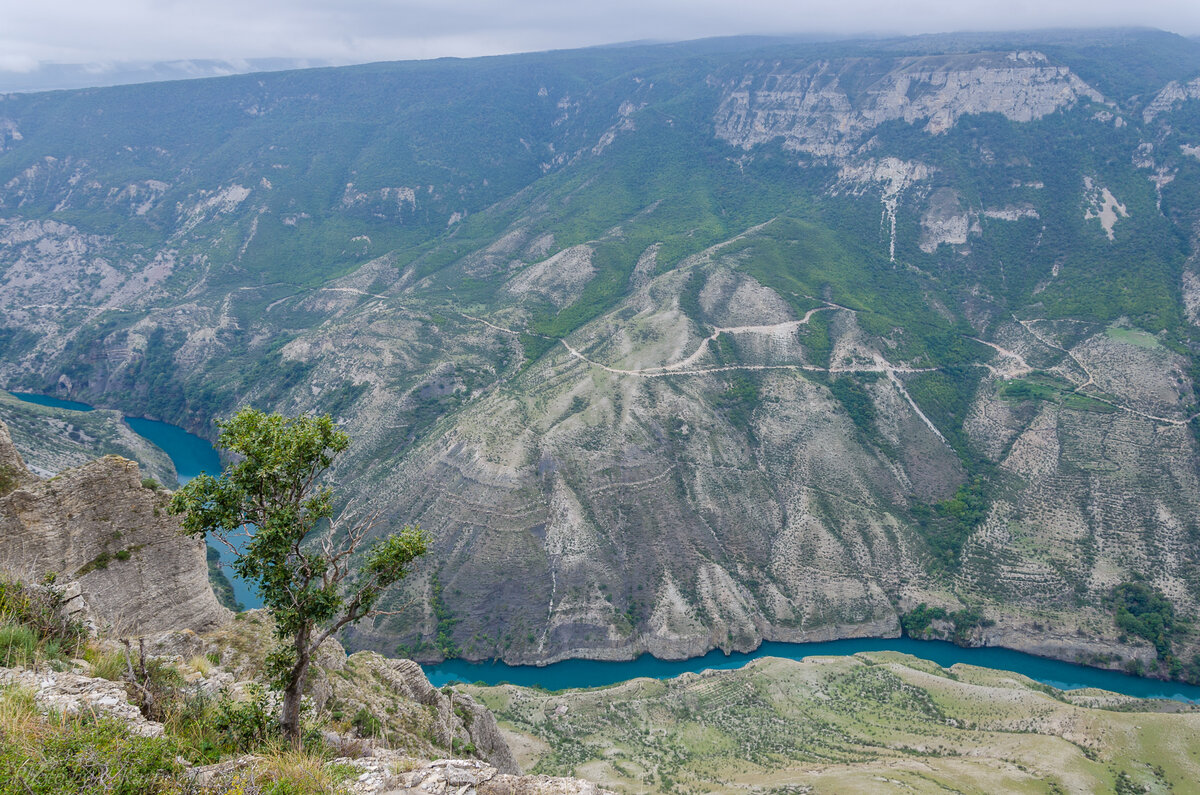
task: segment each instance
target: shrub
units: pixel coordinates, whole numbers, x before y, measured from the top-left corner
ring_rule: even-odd
[[[280,726],[271,709],[266,691],[255,684],[248,688],[249,699],[243,701],[237,701],[224,694],[218,703],[211,724],[219,731],[225,734],[232,745],[232,750],[245,751],[266,744],[280,736]]]
[[[1154,644],[1160,661],[1169,655],[1173,635],[1184,628],[1184,623],[1177,619],[1173,604],[1157,589],[1142,583],[1131,583],[1120,584],[1114,588],[1112,596],[1115,624],[1124,632],[1144,638]]]
[[[352,720],[353,726],[360,736],[367,737],[381,737],[384,733],[384,725],[374,714],[364,707],[362,707],[355,714]]]
[[[18,664],[29,664],[37,658],[63,659],[77,655],[86,635],[86,629],[82,623],[71,619],[62,613],[61,593],[50,584],[39,586],[28,586],[18,581],[0,577],[0,627],[4,627],[5,639],[0,644],[11,651],[0,650],[0,654],[20,655]],[[33,639],[33,654],[28,654],[30,634]],[[47,584],[54,580],[48,577]]]
[[[9,667],[23,667],[29,665],[36,659],[39,645],[39,639],[36,633],[29,627],[23,624],[8,623],[0,626],[0,666]]]
[[[107,795],[138,795],[177,791],[179,766],[175,759],[175,745],[167,738],[146,738],[131,734],[124,723],[110,718],[43,716],[37,714],[31,695],[15,689],[0,694],[0,763],[0,795]]]

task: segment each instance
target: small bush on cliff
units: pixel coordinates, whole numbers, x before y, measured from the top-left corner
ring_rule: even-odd
[[[86,628],[80,623],[63,614],[61,594],[50,581],[40,586],[30,586],[13,579],[0,576],[0,664],[10,666],[27,665],[38,659],[67,659],[77,655],[86,637]]]
[[[265,606],[275,619],[275,633],[281,644],[270,656],[276,684],[283,692],[281,728],[294,747],[300,743],[300,700],[311,659],[321,643],[343,627],[373,614],[383,591],[406,576],[411,563],[427,550],[428,537],[414,526],[381,537],[370,549],[359,549],[375,526],[374,518],[346,525],[333,515],[333,490],[316,482],[349,445],[349,436],[338,430],[329,416],[289,418],[245,408],[221,424],[218,444],[239,458],[217,478],[203,473],[173,495],[170,512],[183,515],[184,532],[200,537],[212,536],[232,551],[236,574],[256,584]],[[305,543],[316,530],[328,526],[321,544]],[[247,528],[252,528],[243,545],[230,540]]]
[[[918,607],[900,617],[900,623],[905,635],[918,639],[932,637],[932,621],[950,621],[953,625],[952,639],[955,643],[962,644],[968,641],[973,630],[994,625],[994,621],[985,618],[978,609],[970,607],[951,612],[942,607],[930,607],[925,603],[920,603]]]

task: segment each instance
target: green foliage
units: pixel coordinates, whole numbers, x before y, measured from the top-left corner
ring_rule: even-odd
[[[851,375],[843,375],[829,383],[830,390],[846,410],[855,425],[865,438],[870,439],[876,437],[875,416],[875,406],[861,380]]]
[[[95,557],[86,563],[75,572],[76,578],[81,577],[93,571],[98,570],[106,569],[108,565],[113,559],[112,553],[107,550],[103,550]]]
[[[909,394],[946,438],[969,469],[976,461],[976,457],[971,448],[968,437],[962,427],[984,370],[978,367],[948,367],[936,372],[922,373],[911,378],[906,384]]]
[[[997,393],[1001,399],[1016,403],[1034,400],[1057,402],[1067,409],[1099,413],[1111,413],[1119,410],[1112,405],[1101,400],[1076,392],[1074,386],[1060,378],[1044,373],[1036,373],[1027,378],[1004,381],[1000,382]]]
[[[556,340],[547,337],[526,333],[520,333],[519,340],[521,344],[526,362],[529,363],[535,361],[540,358],[552,348],[558,344]]]
[[[1124,632],[1140,637],[1154,644],[1159,660],[1166,660],[1171,651],[1172,637],[1186,628],[1188,624],[1176,617],[1174,606],[1158,589],[1140,582],[1127,582],[1114,587],[1111,597],[1116,625]]]
[[[1186,663],[1181,663],[1180,669],[1177,677],[1191,684],[1200,684],[1200,654],[1194,654],[1190,660]]]
[[[962,644],[968,641],[973,630],[978,628],[992,626],[994,622],[985,618],[977,608],[969,607],[951,612],[942,607],[930,607],[925,603],[921,603],[916,608],[900,616],[901,628],[907,636],[920,639],[931,637],[931,626],[933,621],[948,621],[953,624],[952,641]]]
[[[348,530],[344,546],[334,550],[305,544],[306,539],[333,516],[333,490],[316,482],[350,443],[347,435],[336,428],[330,416],[289,418],[246,408],[220,424],[219,444],[239,457],[217,478],[203,473],[173,495],[170,512],[183,515],[183,531],[202,538],[211,533],[224,540],[248,525],[254,532],[239,550],[232,567],[244,579],[254,583],[275,621],[275,634],[282,644],[271,657],[277,664],[277,681],[285,693],[283,722],[290,739],[298,743],[299,695],[312,652],[333,632],[371,613],[384,590],[405,576],[414,560],[425,553],[429,538],[418,529],[409,527],[376,541],[364,551],[356,548],[371,526],[362,524]],[[352,554],[358,554],[356,567],[349,566]]]
[[[700,305],[699,297],[706,281],[705,275],[697,268],[693,268],[689,273],[679,294],[678,303],[680,309],[692,322],[697,330],[704,328],[705,324],[703,317],[703,312]]]
[[[989,479],[981,475],[976,475],[960,486],[953,496],[931,507],[918,503],[911,508],[920,533],[929,546],[935,569],[950,570],[957,566],[963,546],[972,532],[987,516],[989,501],[988,493]]]
[[[204,536],[210,533],[227,536],[249,524],[255,530],[232,565],[241,578],[257,583],[266,607],[273,613],[280,637],[291,637],[306,626],[331,621],[345,604],[337,585],[322,578],[332,563],[318,551],[301,549],[302,542],[333,514],[333,492],[327,487],[314,487],[315,480],[349,444],[349,438],[335,427],[330,416],[287,419],[246,408],[220,425],[219,445],[241,457],[218,478],[203,473],[173,495],[170,511],[184,516],[183,525],[188,534]],[[380,589],[403,575],[405,561],[396,560],[402,567],[368,579],[367,590],[358,592],[356,604],[374,604]],[[419,534],[409,532],[400,544],[407,550],[422,548]],[[388,547],[394,557],[401,547]]]
[[[261,747],[281,737],[279,722],[275,718],[268,694],[263,688],[257,685],[250,685],[247,690],[247,699],[237,701],[225,694],[219,699],[209,718],[212,726],[221,735],[224,742],[223,754],[244,753]]]
[[[179,791],[175,777],[180,769],[174,743],[165,738],[147,738],[132,734],[123,722],[107,718],[66,720],[52,730],[47,727],[36,734],[6,736],[0,744],[0,795],[145,795]]]
[[[79,578],[93,571],[106,569],[114,561],[127,561],[132,557],[132,553],[140,548],[139,544],[113,552],[106,549],[101,551],[96,557],[86,563],[75,572],[75,577]]]
[[[89,663],[89,674],[94,677],[106,679],[112,681],[119,681],[125,676],[128,668],[128,658],[126,652],[98,648],[89,646],[83,650],[83,659]]]
[[[351,723],[360,736],[365,737],[383,737],[385,728],[384,724],[370,711],[365,707],[360,707],[353,717]]]
[[[0,667],[26,667],[37,658],[40,639],[35,631],[25,624],[0,624]]]
[[[626,244],[607,243],[596,248],[593,254],[592,261],[597,273],[587,284],[578,299],[552,315],[547,309],[530,325],[537,334],[554,338],[561,338],[614,306],[624,293],[629,278],[637,259],[637,254]]]
[[[431,606],[437,620],[435,645],[442,655],[447,658],[457,657],[461,651],[453,637],[454,626],[460,622],[449,609],[442,598],[443,588],[438,575],[435,571],[431,576]]]
[[[86,627],[80,622],[65,615],[62,610],[61,592],[53,584],[53,577],[45,585],[31,586],[0,575],[0,660],[9,660],[14,664],[28,664],[38,659],[52,659],[65,660],[78,655],[87,636]],[[10,665],[1,661],[0,665]]]
[[[725,391],[719,394],[715,401],[716,406],[721,409],[732,426],[746,433],[752,433],[752,416],[760,401],[760,389],[759,380],[756,376],[748,374],[737,374],[731,378]]]

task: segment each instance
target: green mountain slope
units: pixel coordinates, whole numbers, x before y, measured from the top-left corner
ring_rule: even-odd
[[[1200,600],[1200,504],[1193,383],[1200,286],[1194,231],[1200,216],[1200,46],[1153,30],[813,44],[754,39],[304,71],[5,98],[0,104],[0,342],[7,385],[62,393],[211,432],[211,421],[244,402],[288,412],[331,411],[357,441],[334,475],[350,510],[420,523],[434,534],[436,552],[402,599],[420,607],[356,631],[358,646],[533,662],[572,656],[688,655],[760,642],[912,631],[1190,677],[1197,636],[1185,621],[1153,637],[1116,622],[1122,583],[1159,591],[1182,617]]]

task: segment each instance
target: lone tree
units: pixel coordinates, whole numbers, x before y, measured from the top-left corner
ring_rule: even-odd
[[[267,610],[272,614],[280,646],[270,657],[277,684],[284,694],[280,724],[286,739],[299,744],[301,696],[310,662],[320,644],[344,626],[381,612],[375,608],[383,591],[406,576],[413,560],[427,551],[428,537],[414,526],[384,536],[367,549],[359,550],[375,523],[374,518],[342,527],[333,517],[333,491],[317,481],[349,443],[349,437],[326,416],[289,418],[244,407],[226,422],[219,422],[219,446],[238,455],[239,460],[227,467],[218,479],[202,473],[175,493],[169,511],[183,516],[184,532],[197,537],[214,536],[234,553],[233,570],[244,580],[255,583]],[[304,542],[327,519],[330,523],[319,542]],[[248,538],[240,547],[231,539],[238,534]]]

